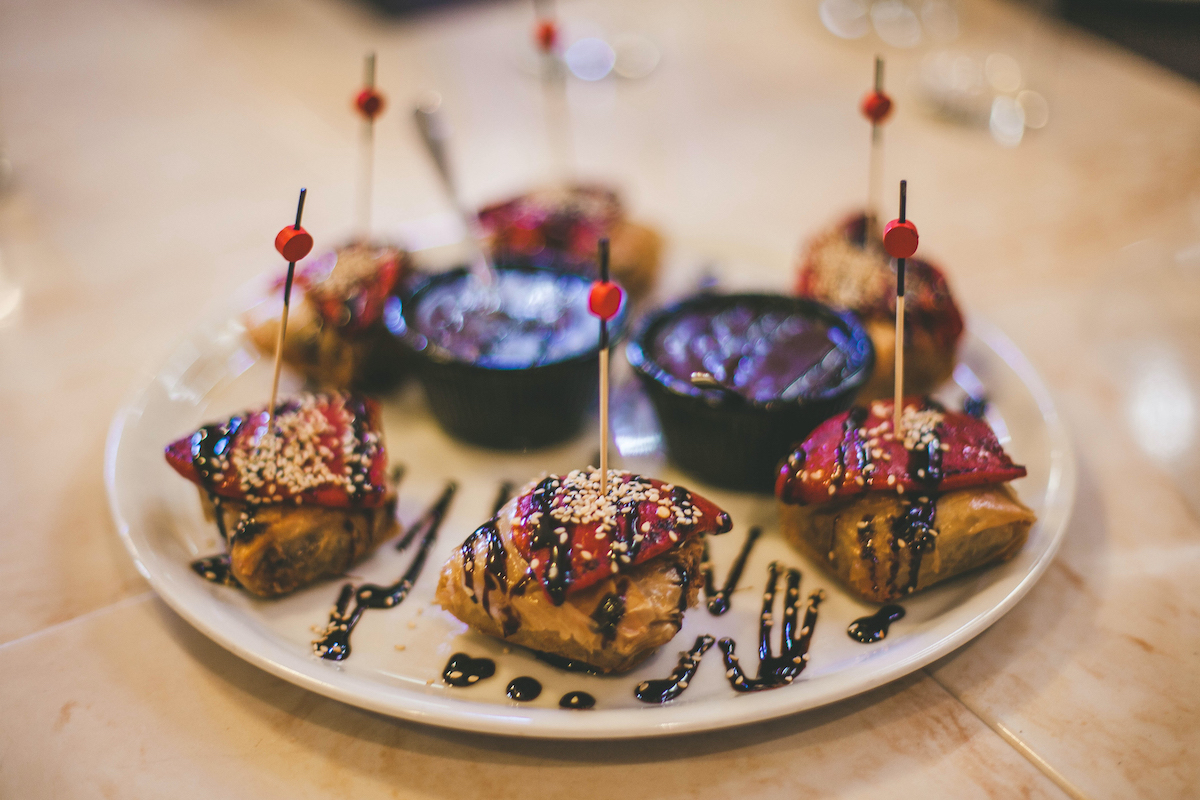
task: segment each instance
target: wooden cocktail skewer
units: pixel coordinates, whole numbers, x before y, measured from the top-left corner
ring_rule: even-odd
[[[568,176],[573,160],[573,148],[569,126],[568,107],[566,91],[566,74],[558,55],[560,32],[556,18],[553,0],[534,0],[535,18],[534,39],[539,55],[539,65],[545,105],[548,137],[550,142],[555,179],[564,179]]]
[[[289,262],[284,291],[284,301],[275,355],[273,380],[268,411],[267,433],[272,430],[276,407],[276,401],[282,361],[282,355],[290,305],[290,295],[293,283],[296,262],[304,258],[311,251],[313,244],[312,236],[300,226],[307,191],[303,187],[300,191],[295,221],[292,226],[287,226],[280,230],[275,239],[275,248]]]
[[[385,102],[383,95],[375,89],[376,57],[373,51],[365,57],[364,74],[364,88],[355,96],[355,106],[363,118],[361,151],[360,156],[360,175],[358,205],[358,220],[361,238],[364,242],[370,239],[371,215],[373,192],[374,120],[382,112]]]
[[[874,89],[863,97],[860,108],[865,117],[871,122],[871,147],[869,161],[867,212],[868,227],[871,222],[876,219],[878,208],[882,163],[882,125],[890,115],[893,108],[892,100],[883,92],[884,60],[876,56],[875,63],[875,78]]]
[[[599,242],[599,279],[592,284],[588,303],[590,312],[599,318],[599,381],[601,494],[607,496],[608,455],[609,443],[608,427],[609,393],[609,345],[608,321],[619,312],[623,297],[622,288],[609,280],[609,240],[603,237]]]
[[[894,435],[898,441],[902,440],[901,421],[904,375],[905,260],[916,252],[919,238],[917,230],[914,224],[906,219],[906,180],[901,180],[900,184],[899,217],[886,224],[883,234],[883,244],[889,255],[896,259],[896,309],[894,412]]]

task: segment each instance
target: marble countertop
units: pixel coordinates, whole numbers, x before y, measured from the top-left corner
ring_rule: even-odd
[[[539,85],[521,69],[532,13],[527,3],[470,4],[406,20],[378,18],[358,4],[328,0],[217,2],[129,0],[7,0],[0,11],[0,137],[15,174],[0,198],[0,531],[0,797],[527,797],[534,779],[539,797],[709,797],[1190,797],[1200,781],[1200,456],[1200,88],[1100,41],[995,0],[958,3],[963,52],[1011,52],[1052,107],[1050,123],[1006,149],[986,132],[925,114],[914,84],[925,49],[886,51],[899,112],[887,131],[886,181],[913,176],[909,207],[967,309],[1003,327],[1048,380],[1073,435],[1080,467],[1078,497],[1064,545],[1049,572],[1018,606],[976,641],[908,678],[818,711],[737,730],[646,742],[590,744],[523,741],[455,733],[387,719],[301,690],[256,669],[210,642],[155,599],[119,543],[108,514],[101,471],[107,424],[131,385],[224,291],[275,264],[270,238],[302,182],[310,188],[309,229],[350,233],[358,124],[347,107],[365,49],[379,50],[379,81],[399,107],[431,87],[445,96],[466,195],[477,202],[533,184],[550,173]],[[639,30],[660,44],[662,64],[647,80],[573,85],[570,98],[578,170],[615,180],[638,215],[656,223],[687,258],[712,260],[732,285],[786,287],[800,240],[862,200],[866,134],[852,102],[863,92],[877,40],[840,41],[821,26],[815,0],[658,0],[648,3],[563,0],[568,32]],[[375,216],[380,226],[447,213],[411,130],[394,111],[379,124]]]

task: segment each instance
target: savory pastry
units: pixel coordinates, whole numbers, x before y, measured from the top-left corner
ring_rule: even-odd
[[[532,483],[471,535],[443,566],[435,601],[464,622],[483,633],[607,672],[627,671],[677,634],[686,609],[696,604],[701,583],[702,535],[727,532],[732,525],[729,516],[710,502],[686,489],[621,471],[610,470],[607,495],[601,495],[599,470],[577,471]]]
[[[1025,476],[1025,468],[1012,462],[985,421],[946,409],[928,399],[908,398],[904,402],[899,439],[893,434],[893,402],[880,401],[854,408],[821,424],[780,468],[776,488],[784,537],[813,561],[823,565],[859,597],[876,603],[894,600],[974,568],[1013,558],[1023,545],[1036,515],[1020,501],[1007,482]]]
[[[402,373],[402,352],[385,325],[385,313],[395,316],[400,312],[399,290],[409,268],[408,255],[397,247],[357,243],[313,259],[295,277],[291,311],[284,344],[283,359],[319,387],[327,389],[382,389],[394,383]],[[277,343],[280,316],[277,305],[282,299],[282,284],[279,298],[253,311],[247,321],[250,337],[262,352],[273,354]]]
[[[659,269],[662,244],[660,235],[650,228],[628,220],[618,195],[610,189],[593,184],[570,184],[543,188],[482,208],[479,217],[497,262],[532,262],[596,277],[595,255],[598,239],[610,238],[612,275],[634,298],[643,295],[654,285]]]
[[[207,519],[215,521],[228,550],[230,575],[248,591],[262,597],[280,596],[317,580],[340,574],[397,531],[395,486],[385,478],[387,458],[380,425],[380,412],[376,401],[342,393],[303,395],[279,405],[270,434],[265,409],[235,416],[222,423],[208,425],[166,447],[166,461],[181,475],[197,485]]]
[[[857,213],[811,241],[801,259],[797,294],[852,311],[860,318],[871,337],[876,352],[875,371],[859,395],[861,401],[890,396],[894,388],[895,336],[895,267],[883,247],[881,234],[873,219]],[[905,331],[905,394],[924,394],[932,391],[951,376],[964,324],[942,272],[929,262],[914,258],[907,261]]]

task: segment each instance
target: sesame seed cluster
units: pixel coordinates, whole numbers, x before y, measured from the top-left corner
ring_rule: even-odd
[[[624,516],[632,506],[643,503],[654,503],[657,507],[655,514],[662,520],[673,520],[680,525],[689,526],[696,524],[703,516],[703,512],[687,499],[677,499],[673,484],[657,484],[627,471],[609,470],[607,494],[601,494],[600,470],[591,467],[586,470],[575,470],[552,482],[553,495],[549,503],[549,514],[556,521],[563,524],[598,524],[597,534],[610,534],[616,529],[618,518]],[[648,521],[641,526],[646,529],[634,535],[635,541],[640,541],[643,533],[649,533],[650,525]],[[542,512],[536,511],[529,521],[539,525]],[[534,493],[539,494],[545,490],[535,488]]]
[[[886,267],[888,257],[876,248],[864,248],[848,240],[840,228],[816,242],[809,253],[807,268],[810,272],[810,293],[833,305],[845,308],[859,309],[876,304],[879,298],[887,293],[891,277]]]
[[[609,470],[607,492],[600,492],[600,472],[592,467],[563,475],[549,476],[518,498],[512,527],[514,543],[556,606],[569,591],[583,589],[629,566],[641,564],[674,548],[696,533],[721,533],[732,527],[728,515],[709,502],[681,487],[617,470]]]

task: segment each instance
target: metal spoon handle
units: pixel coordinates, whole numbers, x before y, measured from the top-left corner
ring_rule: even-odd
[[[440,111],[440,97],[417,105],[414,109],[414,119],[422,140],[440,178],[448,199],[460,217],[468,237],[473,246],[473,269],[481,280],[490,285],[494,283],[494,267],[484,244],[484,235],[477,214],[463,202],[457,188],[450,164],[447,127]]]

